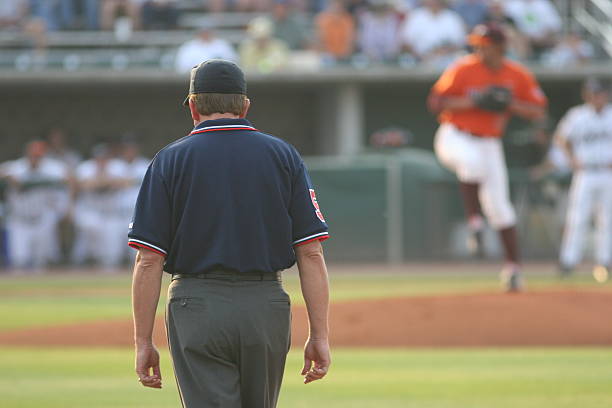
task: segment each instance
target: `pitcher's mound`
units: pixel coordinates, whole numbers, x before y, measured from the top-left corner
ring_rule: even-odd
[[[482,294],[417,297],[343,302],[333,304],[331,308],[331,341],[333,346],[382,347],[450,347],[612,345],[612,291],[547,291],[513,295],[501,294]],[[130,320],[117,320],[15,330],[0,333],[0,345],[103,346],[133,346],[132,325]],[[293,344],[297,347],[302,346],[307,334],[307,321],[304,307],[293,307]],[[160,346],[166,343],[162,318],[157,321],[155,337]]]

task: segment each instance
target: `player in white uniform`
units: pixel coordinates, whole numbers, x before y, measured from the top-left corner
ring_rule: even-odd
[[[132,218],[136,202],[142,181],[150,164],[150,160],[140,155],[140,149],[137,143],[133,140],[123,140],[121,156],[125,169],[125,176],[129,182],[129,186],[122,190],[120,194],[121,209],[125,222],[126,229]],[[130,247],[125,247],[130,257],[135,257],[137,251]]]
[[[603,281],[607,279],[612,260],[612,106],[609,102],[610,83],[593,78],[587,80],[583,88],[583,96],[585,103],[570,109],[559,123],[556,136],[558,141],[566,150],[574,172],[571,186],[568,210],[560,257],[561,273],[568,274],[581,261],[586,232],[592,215],[595,215],[597,238],[595,257],[597,267],[593,270],[597,280]]]
[[[39,141],[35,141],[28,144],[26,148],[26,157],[2,165],[2,176],[8,180],[9,188],[7,204],[7,222],[9,257],[10,264],[18,269],[31,268],[38,270],[46,266],[48,262],[56,260],[57,225],[59,221],[65,214],[69,205],[65,192],[67,188],[67,169],[61,162],[45,157],[46,151],[46,143]]]
[[[111,158],[109,148],[100,144],[93,149],[93,158],[80,164],[76,171],[76,181],[79,191],[74,213],[75,223],[77,234],[72,256],[74,263],[80,264],[91,258],[111,271],[121,263],[124,253],[124,247],[123,243],[126,232],[126,225],[121,209],[121,192],[129,185],[129,181],[126,177],[126,166],[122,161]]]

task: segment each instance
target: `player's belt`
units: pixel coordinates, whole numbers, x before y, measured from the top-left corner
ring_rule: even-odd
[[[194,274],[172,274],[172,280],[181,279],[213,279],[218,280],[241,281],[281,281],[281,272],[249,272],[243,273],[232,271],[214,270],[216,271],[212,271]]]
[[[481,138],[490,139],[495,138],[495,136],[487,135],[476,133],[473,132],[467,129],[460,127],[457,126],[453,124],[454,127],[459,131],[469,135],[477,138]]]

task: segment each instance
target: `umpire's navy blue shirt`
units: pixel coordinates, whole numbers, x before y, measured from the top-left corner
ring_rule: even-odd
[[[242,272],[275,272],[291,267],[295,262],[294,246],[315,240],[328,239],[328,229],[320,210],[306,168],[297,150],[284,141],[258,131],[245,119],[220,119],[207,121],[198,125],[191,134],[167,146],[157,154],[149,167],[141,187],[128,237],[130,246],[155,251],[166,257],[164,270],[170,273],[193,274],[220,268]]]

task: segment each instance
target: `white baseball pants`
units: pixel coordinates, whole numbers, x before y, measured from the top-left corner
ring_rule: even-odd
[[[447,123],[440,126],[435,137],[434,146],[437,157],[444,166],[455,173],[460,181],[467,183],[479,183],[479,198],[484,215],[492,227],[499,230],[513,226],[516,222],[516,215],[510,199],[507,171],[502,144],[500,138],[488,138],[478,137],[462,131]]]
[[[574,173],[570,189],[569,202],[566,219],[565,229],[561,248],[560,259],[561,264],[569,267],[573,267],[581,262],[586,235],[592,215],[595,215],[596,229],[595,261],[600,265],[609,266],[612,260],[612,170],[585,170]]]
[[[47,265],[48,262],[52,260],[57,240],[57,219],[53,216],[45,215],[29,221],[17,219],[9,219],[7,223],[8,243],[8,248],[9,258],[11,265],[17,268],[41,268]]]
[[[75,224],[77,232],[72,254],[72,259],[74,263],[79,264],[83,263],[87,258],[92,258],[99,264],[105,267],[115,267],[121,264],[125,251],[127,226],[123,217],[113,214],[103,214],[94,210],[78,209],[75,212]]]

